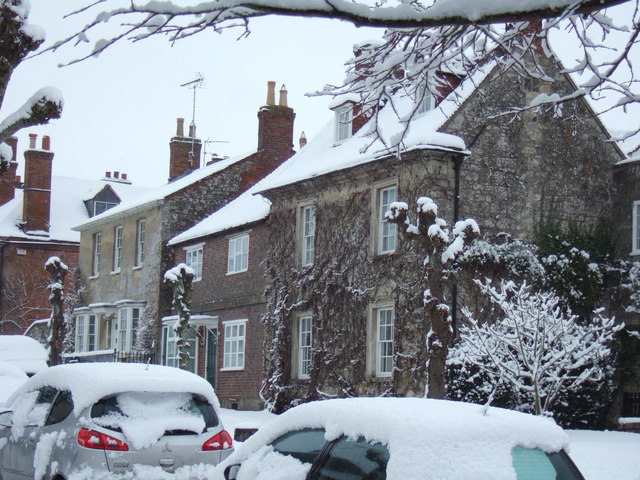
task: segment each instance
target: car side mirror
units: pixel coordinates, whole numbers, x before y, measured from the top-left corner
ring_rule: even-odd
[[[227,466],[224,471],[224,476],[226,480],[234,480],[237,478],[240,467],[240,464],[233,464]]]

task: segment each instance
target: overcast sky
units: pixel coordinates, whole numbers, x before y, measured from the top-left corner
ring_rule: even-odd
[[[35,57],[21,64],[13,75],[2,110],[4,116],[16,109],[42,86],[54,86],[62,91],[65,101],[62,117],[47,126],[27,129],[18,133],[20,153],[26,147],[29,133],[51,136],[54,159],[54,174],[95,179],[101,178],[107,170],[127,173],[135,184],[151,186],[164,183],[168,175],[168,144],[176,129],[176,118],[184,116],[188,125],[192,116],[193,91],[180,85],[194,79],[199,71],[206,80],[205,87],[196,91],[196,122],[200,139],[226,143],[207,143],[205,152],[231,156],[254,150],[257,145],[257,111],[266,101],[267,81],[276,80],[278,90],[284,83],[289,93],[289,104],[296,112],[294,143],[296,148],[302,130],[311,139],[330,119],[329,98],[305,97],[306,93],[320,89],[324,84],[340,82],[344,76],[344,62],[351,57],[353,43],[381,35],[379,30],[358,29],[344,22],[306,19],[264,18],[251,21],[252,35],[237,41],[239,32],[228,31],[223,35],[207,32],[172,45],[162,37],[135,44],[123,43],[103,53],[100,57],[62,68],[56,65],[74,59],[74,48]],[[46,30],[48,42],[61,38],[79,26],[76,20],[63,20],[62,16],[88,0],[31,0],[30,23],[41,26]]]
[[[136,185],[154,186],[164,183],[168,175],[168,144],[175,131],[176,117],[184,117],[187,125],[191,120],[193,91],[180,85],[190,81],[200,72],[206,81],[204,88],[197,90],[196,117],[198,136],[205,142],[206,153],[232,156],[254,150],[257,144],[257,110],[265,103],[267,81],[276,80],[278,90],[284,82],[289,92],[289,104],[296,112],[294,139],[295,149],[302,130],[311,139],[331,118],[328,97],[306,97],[306,93],[321,89],[325,83],[340,83],[344,77],[344,62],[351,57],[353,44],[381,36],[381,30],[360,28],[339,21],[272,17],[251,20],[251,36],[238,40],[239,31],[229,31],[221,35],[208,31],[172,45],[164,38],[154,38],[134,44],[125,41],[97,57],[60,69],[57,65],[74,59],[81,53],[73,47],[45,54],[22,63],[13,75],[1,113],[4,117],[16,109],[42,86],[54,86],[62,91],[65,101],[62,118],[46,126],[19,131],[19,151],[23,152],[30,132],[51,136],[54,159],[54,174],[94,179],[103,178],[105,171],[125,172]],[[63,20],[63,16],[90,0],[31,0],[30,23],[42,26],[46,31],[48,43],[76,31],[88,16]],[[615,114],[608,123],[618,129],[638,124],[638,114],[627,118]],[[556,42],[555,50],[566,42]],[[571,52],[565,52],[567,58],[572,58]]]

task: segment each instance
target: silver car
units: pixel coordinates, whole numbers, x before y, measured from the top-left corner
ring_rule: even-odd
[[[135,465],[155,466],[159,472],[173,472],[180,467],[202,463],[215,465],[227,457],[233,450],[231,437],[223,428],[218,416],[219,406],[212,387],[201,377],[175,368],[152,365],[103,363],[64,365],[50,368],[37,374],[26,382],[9,400],[9,410],[0,413],[0,480],[46,479],[63,480],[75,472],[91,476],[104,473],[124,473],[132,471]]]

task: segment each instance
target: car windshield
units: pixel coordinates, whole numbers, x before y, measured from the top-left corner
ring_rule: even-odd
[[[219,424],[217,416],[213,407],[206,399],[194,394],[183,392],[124,392],[113,396],[105,397],[92,406],[91,415],[93,422],[100,426],[116,431],[122,432],[128,436],[135,431],[146,430],[162,431],[160,435],[168,435],[198,434]]]
[[[562,451],[555,453],[546,453],[537,449],[530,449],[521,447],[517,447],[512,450],[512,456],[513,466],[516,471],[517,480],[583,480],[582,476],[577,469],[566,453]]]

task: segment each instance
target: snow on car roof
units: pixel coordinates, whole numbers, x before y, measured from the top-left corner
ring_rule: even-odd
[[[0,360],[9,362],[23,370],[26,373],[35,373],[47,368],[47,354],[45,348],[35,339],[27,336],[19,335],[0,335]]]
[[[24,383],[28,378],[27,374],[20,368],[12,363],[0,360],[0,406],[10,397],[12,393]]]
[[[118,393],[132,391],[161,392],[189,392],[201,395],[206,398],[218,410],[219,403],[212,387],[206,380],[192,373],[176,368],[157,365],[114,363],[79,363],[55,366],[47,369],[33,376],[14,396],[21,392],[32,390],[46,385],[53,386],[59,390],[66,390],[71,392],[74,404],[74,412],[79,415],[83,410],[104,397]]]
[[[390,459],[387,468],[387,480],[404,480],[414,478],[441,480],[458,479],[516,480],[516,474],[512,467],[511,452],[514,447],[539,448],[549,453],[568,447],[568,436],[552,420],[503,409],[459,402],[418,398],[382,398],[378,397],[328,400],[313,402],[295,407],[263,427],[240,448],[226,463],[240,463],[258,449],[286,432],[306,428],[324,428],[328,441],[344,435],[354,438],[363,437],[368,440],[389,445]]]

